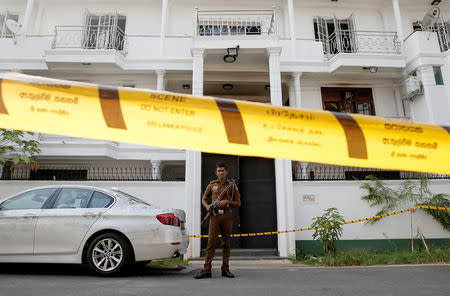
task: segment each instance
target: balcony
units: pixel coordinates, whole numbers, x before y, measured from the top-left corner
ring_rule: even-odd
[[[324,52],[327,58],[330,59],[340,53],[358,53],[381,54],[391,54],[400,55],[400,43],[397,37],[397,32],[365,31],[339,30],[329,35],[329,37],[323,42]]]
[[[91,25],[89,26],[55,26],[55,37],[52,46],[53,49],[75,49],[98,50],[115,50],[126,56],[127,35],[117,26],[97,26]]]
[[[276,34],[276,11],[274,7],[273,10],[197,10],[195,17],[196,22],[195,26],[195,37],[204,36],[251,36],[272,35]]]

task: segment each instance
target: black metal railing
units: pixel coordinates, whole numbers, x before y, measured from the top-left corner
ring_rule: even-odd
[[[344,166],[326,165],[314,163],[309,163],[303,166],[295,164],[293,166],[293,181],[329,181],[352,180],[366,180],[367,176],[371,175],[381,180],[394,180],[415,179],[419,179],[423,176],[425,176],[429,179],[450,179],[450,175],[438,174],[425,174],[417,172],[391,170],[387,170],[368,168],[348,167]]]
[[[40,181],[176,181],[181,182],[185,181],[185,177],[180,175],[173,174],[169,171],[163,171],[160,178],[154,178],[151,171],[151,168],[145,167],[104,167],[64,169],[56,168],[42,168],[35,171],[32,170],[28,167],[18,167],[11,170],[6,167],[3,169],[2,180],[17,180]]]

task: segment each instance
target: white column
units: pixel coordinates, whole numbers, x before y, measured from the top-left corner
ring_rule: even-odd
[[[26,35],[28,34],[28,27],[30,22],[31,16],[32,13],[34,8],[35,0],[27,0],[27,3],[25,12],[24,19],[22,23],[22,26],[20,30],[20,34],[25,36]]]
[[[293,74],[292,72],[292,77],[294,84],[295,103],[295,108],[300,108],[302,107],[301,92],[300,78],[302,75],[302,73],[300,72],[294,72]]]
[[[392,0],[393,4],[394,15],[396,23],[397,31],[398,38],[402,45],[404,38],[403,29],[402,25],[402,21],[401,17],[399,4],[398,0]]]
[[[185,173],[186,179],[185,185],[186,199],[187,228],[191,234],[200,234],[201,228],[201,194],[202,190],[201,185],[201,152],[186,150],[186,169]],[[192,48],[193,62],[192,95],[203,95],[203,71],[204,55],[205,49]],[[187,253],[187,258],[196,258],[200,257],[201,246],[199,238],[191,238],[189,247]]]
[[[397,110],[397,116],[400,117],[405,117],[405,111],[403,105],[402,98],[401,100],[400,88],[398,87],[394,87],[394,93]]]
[[[192,94],[195,95],[199,95],[199,96],[203,95],[203,83],[204,61],[204,57],[205,49],[203,48],[193,48],[191,51],[193,58],[193,68],[192,89]]]
[[[152,168],[152,179],[155,180],[161,180],[161,168],[162,170],[161,163],[163,161],[159,160],[151,160]]]
[[[417,75],[420,79],[422,83],[423,89],[423,93],[422,98],[425,102],[426,110],[417,110],[413,113],[417,114],[417,112],[425,112],[426,122],[431,123],[437,123],[434,114],[433,110],[432,93],[432,89],[435,85],[434,72],[432,66],[422,66],[416,70]],[[418,100],[421,97],[419,95],[417,98]],[[416,97],[414,99],[414,104],[416,101]],[[418,120],[416,117],[414,120]]]
[[[278,106],[282,106],[282,96],[281,79],[280,64],[280,60],[281,48],[276,47],[274,48],[267,48],[267,53],[269,56],[269,67],[270,87],[271,101],[272,105]]]
[[[288,4],[289,20],[290,28],[291,48],[291,53],[292,57],[295,57],[296,55],[296,40],[295,21],[295,16],[294,9],[293,0],[287,0]]]
[[[295,225],[294,216],[294,201],[293,194],[292,171],[292,165],[290,160],[282,159],[275,159],[276,192],[277,212],[277,224],[278,230],[285,230],[294,229]],[[281,48],[268,48],[267,50],[269,57],[270,88],[271,90],[271,104],[275,106],[282,106],[281,80],[280,65],[280,58]],[[281,257],[287,257],[295,254],[295,233],[278,234],[278,249]]]
[[[160,91],[164,91],[165,89],[165,70],[159,69],[160,70],[156,70],[157,80],[157,90]]]
[[[162,6],[161,23],[160,42],[160,56],[165,56],[165,41],[167,26],[167,18],[168,12],[167,14],[168,6],[168,0],[162,0]]]
[[[292,108],[296,108],[295,95],[294,82],[291,78],[288,83],[289,101],[289,106]]]

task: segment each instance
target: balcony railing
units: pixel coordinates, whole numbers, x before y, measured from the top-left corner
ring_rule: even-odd
[[[276,34],[276,11],[274,7],[272,10],[196,10],[195,21],[195,36],[222,36],[245,35],[269,35]]]
[[[400,54],[400,43],[397,37],[397,32],[360,31],[344,30],[339,30],[329,35],[328,39],[324,41],[324,52],[328,59],[340,53],[371,53],[394,54]]]
[[[116,26],[92,25],[87,26],[55,26],[55,37],[53,43],[52,48],[57,49],[65,48],[68,49],[85,49],[89,50],[100,49],[109,49],[116,50],[125,55],[126,54],[127,38],[123,30]]]
[[[351,180],[365,180],[366,176],[371,175],[383,180],[419,179],[421,174],[421,173],[405,171],[387,170],[368,168],[349,167],[343,166],[327,165],[315,163],[306,163],[303,165],[294,165],[293,168],[294,169],[293,176],[294,181],[328,181]],[[430,179],[450,179],[450,175],[438,174],[425,174],[426,177]]]

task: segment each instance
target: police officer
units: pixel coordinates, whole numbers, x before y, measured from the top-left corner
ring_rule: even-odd
[[[205,278],[211,278],[211,265],[215,252],[216,245],[219,232],[220,231],[222,235],[223,256],[222,271],[222,276],[230,278],[236,277],[229,270],[230,244],[230,239],[233,220],[232,207],[238,207],[241,205],[239,192],[236,184],[232,184],[222,198],[218,205],[219,210],[210,216],[208,238],[204,268],[202,271],[194,275],[194,278],[198,279]],[[216,170],[215,174],[219,178],[209,183],[202,198],[202,204],[208,212],[218,197],[226,188],[231,183],[227,180],[228,168],[224,163],[220,162],[216,164]],[[211,194],[212,203],[208,205],[208,199]]]

